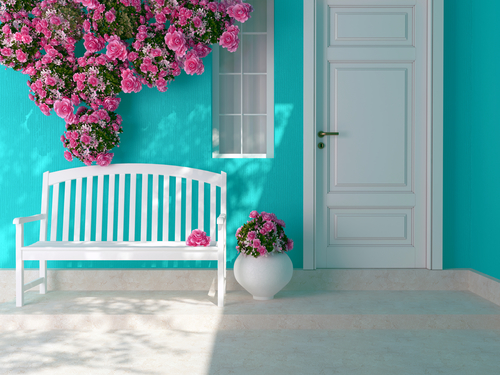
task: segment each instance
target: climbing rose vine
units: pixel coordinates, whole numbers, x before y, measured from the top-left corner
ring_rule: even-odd
[[[29,97],[45,115],[55,114],[65,120],[66,130],[61,137],[65,150],[64,155],[67,160],[79,159],[87,165],[95,163],[102,166],[109,165],[114,154],[109,151],[119,143],[119,135],[122,131],[122,118],[114,112],[119,108],[119,92],[138,93],[144,85],[165,92],[169,84],[184,70],[187,75],[201,75],[204,71],[203,58],[210,53],[212,44],[217,44],[231,52],[237,51],[239,43],[239,28],[235,23],[249,20],[253,7],[241,0],[223,0],[219,2],[210,2],[206,0],[49,0],[39,1],[17,0],[0,0],[0,64],[28,75]],[[75,47],[81,40],[85,49],[84,56],[75,56]]]

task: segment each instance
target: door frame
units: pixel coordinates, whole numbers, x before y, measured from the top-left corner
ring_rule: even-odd
[[[443,218],[443,74],[444,0],[427,0],[427,138],[426,173],[427,177],[426,192],[426,268],[436,270],[443,268],[443,248],[442,244]],[[316,124],[315,102],[316,98],[316,86],[315,82],[316,72],[316,0],[303,0],[304,23],[303,48],[303,172],[303,269],[312,270],[316,269],[316,251],[315,247],[316,225],[316,167],[315,152],[316,138],[315,134]]]

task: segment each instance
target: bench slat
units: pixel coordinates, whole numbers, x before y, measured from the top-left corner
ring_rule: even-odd
[[[82,178],[77,178],[79,179],[76,179],[75,202],[74,235],[74,240],[77,241],[81,239],[80,232],[81,234],[81,220],[82,198]]]
[[[204,182],[200,181],[199,182],[199,186],[198,207],[198,224],[197,229],[202,229],[200,230],[204,231]]]
[[[46,214],[48,218],[49,191],[49,172],[45,172],[43,175],[42,188],[42,192],[41,213]],[[42,242],[47,240],[47,235],[48,221],[49,220],[45,219],[40,221],[40,231],[39,238]]]
[[[147,206],[148,196],[148,184],[149,176],[146,174],[142,174],[142,188],[141,197],[142,195],[141,204],[141,238],[140,236],[141,241],[146,241],[147,237],[148,208]]]
[[[114,223],[114,210],[115,188],[115,175],[109,175],[108,192],[109,192],[108,199],[108,213],[107,236],[107,241],[113,241]]]
[[[118,205],[117,228],[117,241],[123,241],[124,237],[124,211],[125,189],[125,174],[119,174],[119,188]]]
[[[128,241],[135,241],[135,230],[136,198],[136,187],[137,175],[133,172],[130,176],[130,199],[129,222],[129,230]]]
[[[57,229],[58,217],[58,213],[59,191],[59,184],[57,184],[53,186],[52,202],[52,212],[51,229],[51,233],[50,240],[52,241],[56,241]]]
[[[211,235],[214,240],[216,237],[215,231],[216,225],[216,185],[213,184],[209,186],[211,187],[210,194],[210,237]]]
[[[152,222],[151,239],[152,241],[156,241],[159,240],[158,237],[158,194],[159,184],[158,186],[159,179],[157,174],[156,174],[154,175],[153,176],[153,182],[152,180],[153,185],[152,208],[152,219],[151,224]]]
[[[186,224],[185,222],[186,233],[185,237],[187,241],[187,239],[191,232],[192,212],[192,179],[187,178],[186,181]]]
[[[164,182],[163,205],[163,238],[162,236],[163,241],[168,241],[169,237],[169,206],[170,198],[169,194],[170,188],[170,180],[169,176],[164,176]]]
[[[182,197],[182,178],[178,177],[176,177],[176,193],[175,216],[175,241],[180,241],[181,239],[181,231]]]
[[[102,239],[102,234],[103,214],[103,198],[104,192],[103,194],[104,186],[104,178],[103,174],[98,176],[97,195],[96,218],[96,241],[101,241]]]
[[[69,231],[70,213],[71,191],[71,181],[66,181],[65,184],[64,203],[63,224],[63,228],[62,239],[63,241],[67,241],[69,237]]]
[[[85,228],[85,241],[90,241],[91,239],[91,235],[92,213],[92,207],[93,185],[93,177],[89,176],[87,179],[86,203]]]

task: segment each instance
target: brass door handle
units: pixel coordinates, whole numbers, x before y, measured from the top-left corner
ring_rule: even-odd
[[[327,132],[319,131],[318,133],[318,137],[323,138],[321,137],[328,136],[334,136],[339,135],[339,132]]]

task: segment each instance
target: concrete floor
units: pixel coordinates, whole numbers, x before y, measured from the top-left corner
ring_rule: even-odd
[[[225,308],[215,306],[215,297],[196,291],[132,292],[72,292],[54,291],[42,296],[33,292],[26,293],[26,307],[16,308],[13,300],[0,304],[0,374],[243,374],[455,374],[500,374],[500,306],[467,291],[281,291],[272,301],[255,301],[245,291],[228,291]]]

